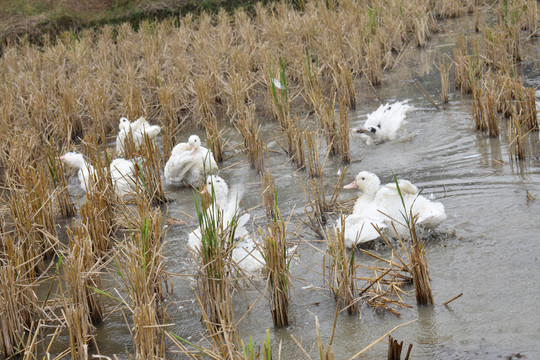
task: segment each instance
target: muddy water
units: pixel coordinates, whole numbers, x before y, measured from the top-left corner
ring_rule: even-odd
[[[512,161],[507,146],[505,125],[499,139],[490,139],[471,130],[472,97],[453,91],[447,109],[438,111],[414,85],[413,80],[421,82],[431,96],[437,100],[440,87],[439,73],[434,64],[441,54],[451,53],[458,35],[450,31],[434,37],[425,49],[411,49],[392,73],[385,75],[384,85],[377,90],[382,100],[393,101],[408,99],[415,109],[407,115],[409,136],[402,140],[370,147],[351,137],[351,150],[354,162],[349,166],[345,180],[350,182],[358,171],[367,170],[376,173],[383,182],[391,182],[393,172],[423,188],[425,194],[432,194],[444,204],[448,217],[435,234],[426,239],[426,250],[435,302],[434,306],[417,308],[413,295],[406,298],[412,309],[403,309],[400,316],[376,311],[365,304],[357,316],[339,315],[333,346],[337,358],[348,358],[396,326],[414,319],[419,320],[394,332],[394,338],[413,344],[412,359],[494,359],[520,354],[534,359],[540,350],[540,316],[537,311],[536,300],[540,295],[540,253],[538,249],[540,201],[540,147],[537,132],[528,138],[529,158],[520,162]],[[330,338],[336,303],[330,293],[323,289],[322,258],[323,244],[307,231],[301,233],[303,240],[299,248],[299,257],[292,265],[291,270],[295,278],[291,309],[292,323],[287,329],[274,329],[266,299],[260,300],[238,327],[242,338],[253,336],[255,344],[262,344],[265,329],[269,327],[274,351],[281,340],[283,358],[304,358],[303,354],[291,338],[292,334],[312,356],[316,357],[315,316],[319,318],[325,342]],[[195,218],[188,218],[184,214],[196,214],[191,190],[169,188],[166,216],[185,220],[184,224],[170,226],[166,233],[165,256],[168,260],[167,270],[179,276],[173,279],[174,291],[169,300],[168,320],[174,333],[196,342],[204,332],[198,304],[194,300],[192,284],[185,275],[193,273],[194,263],[185,247],[188,230],[197,226]],[[272,167],[279,193],[279,207],[285,216],[302,213],[305,199],[301,185],[308,175],[298,171],[272,139],[277,130],[276,123],[265,123],[262,135],[276,152],[272,152]],[[253,220],[252,229],[266,224],[261,199],[262,186],[256,173],[243,161],[245,157],[230,150],[220,175],[230,183],[241,182],[246,185],[242,208],[249,209]],[[110,356],[115,353],[121,358],[132,352],[131,337],[121,314],[115,312],[99,327],[98,340],[101,353]],[[524,45],[525,61],[521,68],[527,86],[540,86],[540,42]],[[349,114],[351,127],[360,125],[368,114],[380,105],[370,88],[359,85],[357,110]],[[338,179],[337,172],[344,167],[337,159],[329,159],[325,169],[325,182],[329,187]],[[360,358],[385,358],[387,349],[383,341]],[[229,128],[224,135],[234,145],[242,142],[235,130]],[[241,294],[237,294],[237,319],[248,307]],[[249,304],[257,299],[260,293],[251,287],[246,294]],[[459,19],[455,29],[470,28],[471,18]],[[371,250],[384,257],[390,254],[383,246],[374,246]],[[372,259],[358,253],[356,259],[363,264],[374,264]],[[440,305],[460,293],[464,295],[447,306]],[[264,290],[264,280],[256,280],[254,285]],[[171,348],[170,358],[184,358]],[[527,203],[527,192],[539,198]],[[341,200],[355,195],[342,192]]]

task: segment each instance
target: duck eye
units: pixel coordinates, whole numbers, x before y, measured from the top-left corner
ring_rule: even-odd
[[[365,180],[365,177],[362,177],[362,180]]]
[[[380,130],[381,126],[380,123],[379,125],[378,123],[377,128],[379,128]]]

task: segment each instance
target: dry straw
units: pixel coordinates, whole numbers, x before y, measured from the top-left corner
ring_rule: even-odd
[[[161,305],[163,294],[162,285],[166,278],[164,270],[165,263],[162,255],[161,232],[161,212],[157,209],[152,209],[148,201],[139,201],[137,208],[137,213],[125,214],[132,217],[131,223],[135,224],[130,234],[120,248],[119,253],[115,258],[122,281],[131,300],[130,308],[133,314],[133,327],[132,334],[136,357],[138,359],[161,358],[165,356],[164,331],[163,323],[165,316],[165,312]]]
[[[334,296],[349,314],[353,314],[359,311],[359,304],[357,296],[358,292],[356,281],[356,273],[357,265],[354,259],[355,253],[353,249],[347,256],[347,250],[344,238],[344,228],[345,224],[344,217],[341,215],[341,229],[335,227],[333,232],[327,228],[325,237],[327,248],[324,259],[323,272],[327,277],[326,281]]]
[[[291,259],[291,255],[287,251],[286,230],[287,222],[283,220],[278,205],[277,197],[278,193],[276,189],[274,203],[273,214],[274,216],[270,224],[265,231],[259,230],[263,240],[264,257],[266,262],[267,280],[267,286],[270,293],[269,300],[271,313],[274,326],[281,327],[286,327],[289,323],[290,283],[289,267]]]
[[[34,289],[37,285],[33,269],[29,264],[28,260],[24,256],[25,251],[24,244],[14,241],[13,237],[9,234],[2,234],[2,242],[5,247],[5,251],[0,258],[0,278],[2,286],[0,287],[0,321],[3,326],[0,327],[0,353],[7,358],[29,351],[22,346],[25,336],[30,334],[25,332],[34,326],[37,322],[40,316],[40,307]]]
[[[15,233],[27,262],[31,278],[40,273],[44,270],[44,260],[53,258],[56,254],[59,243],[54,221],[53,200],[50,193],[49,186],[43,167],[36,169],[29,167],[19,170],[20,184],[11,179],[9,195],[9,206],[12,220],[15,227]]]
[[[61,216],[65,218],[72,217],[76,214],[76,209],[74,204],[68,191],[67,182],[65,176],[65,170],[61,161],[58,161],[57,154],[53,154],[50,150],[47,153],[47,164],[49,169],[49,173],[51,177],[52,185],[56,192],[55,195],[56,205]]]
[[[231,258],[237,224],[236,214],[227,225],[223,220],[223,212],[216,203],[213,186],[208,190],[212,195],[212,200],[209,209],[204,209],[201,205],[201,201],[196,197],[196,207],[200,229],[200,246],[195,249],[193,256],[198,265],[197,288],[196,296],[202,311],[202,316],[214,351],[224,358],[234,358],[236,353],[235,344],[239,344],[236,329],[232,296],[233,291],[232,276],[234,269],[234,263]]]
[[[153,140],[146,134],[144,134],[140,160],[137,163],[135,167],[137,171],[137,182],[140,190],[139,194],[144,196],[154,205],[160,205],[166,203],[167,201],[161,179],[161,174],[162,162],[161,155],[157,146]]]
[[[449,102],[450,84],[450,75],[451,65],[449,63],[447,58],[442,58],[439,63],[439,67],[441,80],[441,90],[440,97],[441,101],[445,104]]]
[[[433,304],[433,294],[431,289],[429,273],[423,243],[419,242],[416,232],[415,224],[416,222],[411,209],[409,217],[410,219],[411,246],[410,256],[411,260],[411,267],[410,269],[413,277],[413,281],[415,289],[416,300],[419,305],[426,305]]]
[[[323,239],[325,235],[324,231],[324,227],[327,223],[327,213],[334,211],[338,205],[337,200],[341,189],[341,185],[343,181],[347,168],[345,167],[342,171],[336,184],[333,189],[329,199],[327,199],[326,191],[323,177],[310,177],[308,181],[302,184],[304,192],[307,198],[307,203],[304,209],[306,217],[304,221],[315,233],[319,238]]]
[[[403,341],[399,342],[396,340],[390,335],[389,334],[388,343],[388,360],[401,360],[401,355],[403,347]],[[405,356],[405,360],[408,360],[412,349],[413,344],[409,344],[409,346],[407,352]]]
[[[223,162],[223,151],[220,139],[217,118],[211,104],[211,87],[212,79],[208,78],[204,79],[195,79],[195,89],[197,97],[197,108],[200,120],[206,131],[206,135],[207,139],[211,139],[211,150],[217,162]]]
[[[60,289],[66,292],[62,294],[63,313],[69,332],[71,358],[76,359],[87,359],[89,355],[89,343],[97,345],[95,341],[95,325],[103,320],[103,305],[100,298],[91,288],[101,288],[101,281],[96,269],[96,263],[92,248],[92,241],[87,231],[79,226],[75,226],[73,230],[69,232],[70,244],[70,253],[58,263],[63,267]]]
[[[261,175],[263,183],[263,190],[262,194],[263,198],[263,202],[265,206],[266,212],[268,218],[273,219],[277,215],[274,213],[275,207],[276,191],[274,178],[269,167]],[[267,157],[268,159],[268,152]]]
[[[257,171],[262,172],[264,168],[263,140],[260,134],[260,127],[255,119],[255,110],[254,106],[244,106],[243,111],[240,116],[234,124],[236,128],[240,133],[244,139],[244,144],[248,151],[248,159],[252,167],[256,169]]]

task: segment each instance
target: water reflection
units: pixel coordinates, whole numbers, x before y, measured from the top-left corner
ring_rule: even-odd
[[[484,134],[476,134],[475,144],[478,152],[480,156],[482,166],[493,168],[495,169],[499,169],[504,162],[501,149],[501,144],[499,138],[491,138]]]
[[[422,344],[421,348],[422,350],[422,356],[426,358],[436,358],[440,344],[444,343],[439,336],[439,326],[437,323],[435,308],[433,305],[428,305],[424,306],[417,306],[418,317],[417,326],[418,330],[415,334],[415,344]]]

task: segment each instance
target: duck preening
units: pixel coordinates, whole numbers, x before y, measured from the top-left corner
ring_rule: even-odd
[[[368,114],[367,119],[362,127],[352,129],[353,133],[361,135],[368,145],[381,143],[398,139],[404,132],[405,121],[406,113],[412,108],[407,104],[407,100],[390,104],[381,105],[377,110],[372,113]]]
[[[116,139],[116,153],[123,156],[126,152],[127,140],[130,136],[134,146],[134,150],[138,151],[144,140],[144,136],[147,135],[150,139],[154,139],[159,133],[161,129],[159,126],[149,124],[144,117],[141,117],[132,123],[125,117],[121,117],[119,124],[119,132]]]
[[[110,163],[110,172],[113,186],[116,193],[120,198],[135,191],[136,189],[136,184],[135,175],[136,177],[135,167],[133,161],[128,160],[121,158],[117,158]],[[86,192],[91,191],[93,183],[96,179],[97,173],[92,165],[86,162],[82,154],[74,152],[68,152],[59,158],[60,161],[66,165],[79,170],[77,174],[79,179],[81,188]]]
[[[191,135],[186,143],[179,143],[171,150],[171,155],[164,168],[164,176],[167,183],[173,185],[179,185],[183,184],[192,185],[197,185],[199,178],[203,175],[214,173],[218,171],[218,166],[211,151],[201,145],[200,138],[196,135]]]
[[[343,187],[347,189],[358,189],[361,193],[354,206],[353,213],[345,219],[345,240],[348,247],[378,238],[380,234],[374,227],[378,227],[380,231],[389,236],[395,234],[392,222],[400,236],[408,235],[408,229],[405,225],[403,214],[409,216],[411,209],[417,226],[425,228],[433,228],[437,226],[447,217],[442,203],[431,200],[421,195],[417,187],[407,180],[399,179],[398,184],[392,183],[381,185],[379,178],[374,174],[363,170],[358,174],[353,182]],[[342,226],[339,220],[337,226]]]
[[[250,235],[246,227],[246,225],[250,218],[250,214],[246,213],[240,216],[238,206],[241,196],[240,191],[233,191],[229,195],[229,189],[224,179],[215,175],[211,175],[207,177],[205,191],[211,195],[212,199],[211,205],[205,210],[200,210],[207,212],[201,217],[202,221],[199,227],[189,234],[188,239],[188,247],[194,250],[199,250],[202,244],[202,236],[201,227],[215,226],[220,231],[232,231],[234,227],[234,243],[232,253],[232,258],[242,270],[251,273],[259,271],[265,266],[264,258],[256,242]]]

